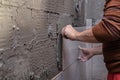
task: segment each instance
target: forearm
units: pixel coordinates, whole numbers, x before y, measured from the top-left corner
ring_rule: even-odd
[[[102,46],[97,46],[99,47],[92,48],[92,52],[90,53],[93,53],[95,55],[99,55],[103,54]]]
[[[97,40],[96,39],[93,34],[92,29],[93,28],[86,30],[82,32],[78,32],[76,35],[76,40],[85,42],[96,43],[101,43]]]

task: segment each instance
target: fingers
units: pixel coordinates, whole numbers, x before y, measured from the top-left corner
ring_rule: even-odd
[[[80,49],[84,49],[79,45],[78,48]]]
[[[82,48],[80,45],[78,47],[83,53],[85,48]]]
[[[89,56],[85,55],[84,48],[82,48],[79,44],[78,48],[81,50],[82,50],[83,53],[76,59],[80,60],[84,62],[88,60],[87,56],[88,57]]]
[[[70,25],[68,25],[61,30],[63,31],[61,31],[63,36],[65,36],[66,32],[66,29],[71,29],[73,27]]]
[[[78,48],[81,49],[82,48],[79,44]]]
[[[64,27],[61,32],[62,36],[66,38],[67,40],[68,38],[66,35],[66,31],[65,31],[67,27]]]
[[[86,48],[84,48],[79,45],[78,47],[80,50],[84,50]]]
[[[68,39],[72,40],[76,40],[76,35],[78,32],[70,25],[68,25],[62,29],[62,36]]]
[[[61,32],[62,36],[66,35],[65,34],[65,28],[67,27],[64,27]]]
[[[84,62],[87,61],[87,58],[83,56],[81,56],[77,58],[79,60]]]

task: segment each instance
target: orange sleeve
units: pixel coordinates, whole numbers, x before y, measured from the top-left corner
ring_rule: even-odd
[[[107,29],[105,24],[104,21],[101,21],[101,22],[94,26],[92,29],[93,34],[97,40],[103,43],[113,41],[120,39],[113,34],[112,33],[109,29]]]
[[[94,35],[97,40],[103,43],[117,40],[120,40],[120,0],[111,0],[107,3],[106,4],[104,10],[104,14],[103,18],[100,23],[99,23],[92,28],[93,35]]]

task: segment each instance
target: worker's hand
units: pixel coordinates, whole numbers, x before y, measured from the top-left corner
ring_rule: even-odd
[[[77,58],[82,61],[83,61],[83,62],[88,60],[94,56],[93,49],[91,48],[83,48],[79,47],[79,48],[82,52],[82,54]]]
[[[62,36],[72,40],[76,40],[77,33],[78,34],[80,33],[74,29],[71,25],[68,25],[62,29]]]

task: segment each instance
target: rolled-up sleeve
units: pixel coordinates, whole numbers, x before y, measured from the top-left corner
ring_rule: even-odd
[[[102,20],[102,21],[93,27],[92,30],[93,34],[97,40],[103,43],[113,41],[120,39],[120,25],[119,25],[114,24],[114,21],[113,23],[106,20]],[[120,24],[120,23],[119,22],[119,24]]]
[[[97,40],[103,43],[117,40],[120,40],[120,1],[118,0],[112,0],[108,3],[107,3],[104,9],[104,14],[103,18],[97,25],[93,26],[92,30],[93,34]]]

